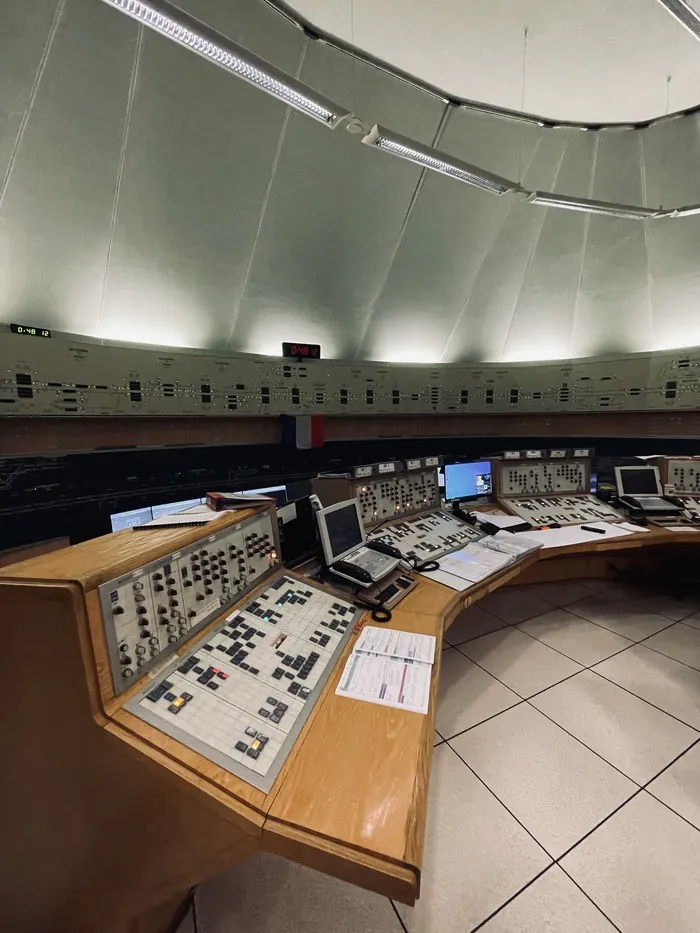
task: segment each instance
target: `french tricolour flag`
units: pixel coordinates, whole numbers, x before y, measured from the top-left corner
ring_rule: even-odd
[[[311,449],[323,446],[325,437],[324,415],[282,415],[282,442],[286,444],[295,445],[297,449]]]

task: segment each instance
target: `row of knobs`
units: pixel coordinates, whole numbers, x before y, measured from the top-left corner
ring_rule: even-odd
[[[215,556],[205,549],[190,556],[192,577],[182,581],[184,587],[191,587],[194,583],[202,581],[204,585],[204,593],[197,593],[196,600],[201,601],[214,592],[211,588],[213,580],[221,580],[221,588],[224,593],[230,592],[228,566],[226,552],[221,548]],[[166,627],[169,643],[173,644],[187,632],[186,623],[179,608],[178,592],[175,578],[156,571],[153,575],[153,590],[158,593],[165,592],[168,599],[168,607],[159,604],[157,611],[158,616],[170,616],[170,618],[159,618],[159,624]],[[137,644],[133,652],[136,656],[136,667],[145,665],[147,650],[153,659],[159,652],[159,639],[150,632],[145,603],[146,597],[143,593],[144,583],[135,582],[133,588],[141,640],[147,641],[148,648],[143,644]],[[270,553],[273,549],[268,533],[258,538],[257,532],[246,537],[245,542],[250,555],[263,552]],[[129,646],[125,643],[120,646],[120,662],[123,678],[133,677],[133,660],[129,652]],[[232,581],[238,586],[240,575],[245,573],[246,567],[244,551],[229,544],[228,551],[228,560],[238,560],[239,576]],[[118,605],[112,609],[114,615],[124,614],[124,608]],[[187,616],[191,618],[197,615],[196,610],[190,609]],[[179,625],[179,638],[176,632],[176,621]]]

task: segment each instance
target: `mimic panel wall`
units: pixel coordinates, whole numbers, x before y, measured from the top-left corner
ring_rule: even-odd
[[[13,334],[0,328],[0,415],[201,415],[224,416],[296,413],[353,414],[564,412],[686,410],[700,407],[700,349],[540,364],[466,364],[437,367],[366,362],[312,361],[301,363],[279,358],[109,345],[59,335],[47,340]]]

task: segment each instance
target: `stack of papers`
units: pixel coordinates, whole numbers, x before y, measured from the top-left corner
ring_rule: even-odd
[[[535,551],[541,546],[540,542],[530,540],[530,533],[514,535],[506,531],[500,531],[492,536],[487,536],[441,558],[439,569],[434,571],[424,571],[423,575],[456,590],[463,591],[503,569],[510,564]]]
[[[337,695],[426,714],[428,710],[432,669],[435,657],[436,637],[368,626],[363,630],[347,662],[336,691]]]

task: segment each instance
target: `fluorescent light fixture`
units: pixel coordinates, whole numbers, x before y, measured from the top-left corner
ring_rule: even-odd
[[[519,186],[514,182],[491,174],[479,168],[448,155],[436,149],[426,146],[376,125],[361,141],[365,144],[390,153],[425,168],[433,170],[471,185],[499,195],[512,191],[519,190]]]
[[[619,204],[582,198],[577,198],[551,193],[534,191],[525,199],[530,203],[563,209],[608,216],[632,219],[641,219],[660,215],[662,211],[636,206]]]
[[[668,216],[674,218],[691,216],[700,214],[700,205],[692,205],[671,210],[664,214],[664,216]]]
[[[245,80],[286,104],[332,128],[351,115],[348,111],[313,90],[177,8],[164,0],[102,0],[107,4],[169,39],[195,52],[209,61]]]
[[[669,13],[692,33],[696,38],[700,38],[700,14],[693,9],[690,5],[682,0],[659,0]]]

